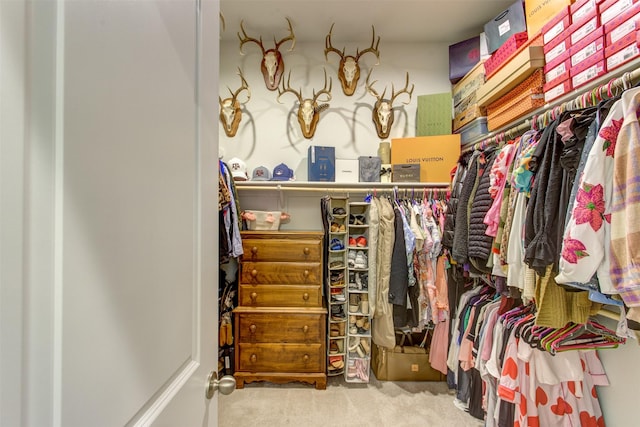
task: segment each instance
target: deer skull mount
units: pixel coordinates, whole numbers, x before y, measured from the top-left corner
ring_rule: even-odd
[[[259,39],[249,37],[243,27],[243,20],[240,25],[242,34],[238,33],[240,41],[240,53],[245,54],[242,50],[243,45],[248,42],[254,42],[261,48],[263,56],[261,63],[261,69],[265,82],[267,88],[272,91],[278,89],[279,84],[284,71],[284,63],[282,55],[278,48],[285,42],[291,40],[292,44],[289,51],[293,50],[295,46],[295,37],[290,20],[286,17],[290,35],[277,42],[274,36],[275,47],[272,49],[265,50],[261,35]]]
[[[361,56],[366,53],[370,52],[374,54],[378,60],[375,65],[379,65],[379,52],[378,47],[380,40],[379,36],[376,42],[375,33],[375,29],[372,25],[373,32],[371,46],[363,51],[356,50],[356,56],[346,55],[343,47],[342,52],[332,46],[331,37],[334,25],[333,23],[328,34],[325,39],[325,59],[328,60],[328,53],[333,52],[339,55],[341,59],[339,65],[338,75],[344,94],[350,97],[355,92],[360,76],[360,68],[359,61]]]
[[[409,75],[407,71],[406,76],[406,80],[405,87],[397,93],[392,83],[392,92],[391,99],[386,99],[384,96],[386,91],[386,87],[381,96],[373,87],[376,81],[370,82],[371,69],[367,76],[366,83],[366,87],[369,93],[377,99],[376,103],[374,105],[372,115],[373,121],[375,125],[377,134],[381,139],[385,139],[389,137],[390,132],[394,119],[394,111],[393,102],[400,94],[407,93],[409,96],[409,100],[402,103],[406,105],[411,101],[412,93],[414,89],[413,83],[410,90],[408,90],[409,84]]]
[[[315,132],[320,117],[320,113],[329,107],[328,103],[331,99],[332,81],[330,77],[327,89],[327,77],[325,69],[324,74],[324,88],[316,93],[314,88],[312,98],[303,99],[302,94],[302,88],[298,91],[290,88],[290,79],[291,75],[290,71],[285,85],[284,79],[282,83],[282,88],[278,88],[278,94],[277,101],[280,102],[280,97],[287,92],[293,93],[297,98],[299,103],[297,117],[304,137],[308,139],[312,138]],[[324,99],[320,99],[321,95],[325,95]]]
[[[228,137],[234,137],[238,129],[242,116],[242,105],[247,103],[250,99],[251,95],[250,89],[240,69],[238,69],[241,80],[241,87],[234,92],[228,87],[231,97],[223,99],[219,96],[220,114],[219,116],[225,132]],[[239,94],[246,89],[247,92],[247,98],[244,102],[240,102],[238,99]]]

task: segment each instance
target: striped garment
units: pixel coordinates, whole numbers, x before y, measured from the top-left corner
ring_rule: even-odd
[[[622,99],[624,118],[614,149],[613,197],[611,212],[611,223],[610,270],[612,282],[627,306],[632,307],[640,307],[640,124],[638,120],[638,110],[640,106],[640,89],[633,89],[624,93]]]

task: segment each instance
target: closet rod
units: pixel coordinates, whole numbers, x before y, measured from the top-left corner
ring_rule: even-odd
[[[563,102],[558,105],[552,107],[548,107],[540,112],[526,119],[520,124],[490,136],[478,142],[462,148],[462,152],[466,152],[480,149],[512,139],[520,135],[533,128],[540,129],[544,127],[558,116],[564,112],[595,105],[601,100],[611,98],[619,93],[613,93],[614,89],[621,90],[627,90],[640,80],[640,67],[631,71],[626,72],[619,77],[610,79],[607,83],[585,91],[571,100]]]
[[[400,189],[436,189],[440,190],[449,189],[450,183],[394,183],[397,185],[391,185],[381,186],[371,185],[377,183],[370,183],[369,186],[355,187],[326,187],[277,185],[273,186],[259,185],[236,185],[237,190],[257,190],[264,191],[265,189],[281,191],[319,192],[322,193],[358,193],[379,192],[390,191],[395,188]]]

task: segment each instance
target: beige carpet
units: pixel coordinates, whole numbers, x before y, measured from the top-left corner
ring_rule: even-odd
[[[219,426],[224,427],[267,426],[338,427],[379,426],[462,427],[466,426],[475,427],[482,426],[483,422],[472,417],[453,405],[454,396],[448,393],[446,382],[378,382],[373,375],[369,385],[345,383],[342,377],[330,377],[326,391],[316,390],[311,386],[295,383],[280,385],[268,383],[251,383],[227,396],[219,395]]]

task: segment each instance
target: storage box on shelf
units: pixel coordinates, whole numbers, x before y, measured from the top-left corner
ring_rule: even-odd
[[[346,364],[345,355],[346,350],[347,298],[347,232],[349,212],[348,198],[331,197],[329,209],[331,213],[330,230],[329,229],[330,242],[328,246],[328,255],[329,275],[326,286],[329,306],[327,345],[327,372],[328,376],[340,375],[344,373]]]
[[[507,9],[501,12],[494,18],[484,25],[484,31],[487,37],[489,53],[493,53],[499,48],[514,34],[527,31],[525,14],[523,2],[518,0]]]
[[[555,16],[547,21],[542,27],[541,31],[544,45],[548,45],[557,39],[561,40],[562,38],[566,37],[567,31],[571,23],[571,19],[569,11],[569,6],[563,6]]]
[[[598,8],[600,17],[601,25],[604,25],[622,15],[632,8],[638,0],[607,0],[599,4]]]
[[[369,204],[362,202],[350,202],[349,206],[347,272],[348,291],[347,303],[348,313],[345,378],[346,382],[368,383],[369,379],[371,351],[371,320],[368,295],[368,273],[370,258],[368,242],[369,242]]]
[[[560,12],[566,11],[568,16],[568,7],[571,3],[571,0],[527,0],[525,3],[525,10],[527,25],[527,30],[530,38],[538,34],[538,32],[542,31],[546,23]]]
[[[544,79],[543,69],[540,68],[507,94],[487,107],[487,117],[489,130],[494,130],[544,105],[543,85]]]
[[[456,131],[460,136],[460,142],[462,146],[488,133],[487,121],[487,117],[479,117]]]
[[[631,8],[605,24],[604,27],[604,31],[606,38],[606,46],[610,46],[628,34],[633,33],[636,29],[635,21],[640,17],[640,3],[635,3]]]
[[[237,335],[235,343],[235,376],[238,388],[243,388],[245,383],[256,381],[285,382],[298,381],[314,384],[317,389],[326,389],[326,308],[323,303],[322,291],[323,275],[323,232],[242,231],[243,254],[238,274],[239,280],[238,308],[234,309],[235,330]]]

